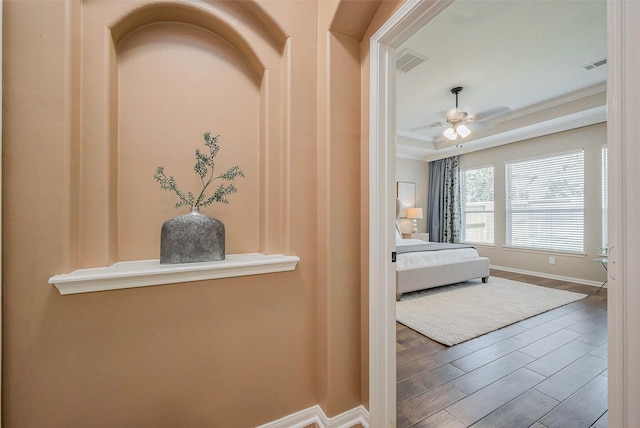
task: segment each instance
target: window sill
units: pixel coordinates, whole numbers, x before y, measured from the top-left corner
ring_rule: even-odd
[[[468,242],[464,241],[460,243],[467,245],[470,245],[474,247],[488,248],[492,249],[496,248],[495,244],[484,243],[472,242]]]
[[[54,284],[61,295],[84,293],[150,286],[214,279],[216,279],[290,271],[294,270],[300,259],[296,256],[274,255],[266,255],[257,253],[227,255],[225,260],[212,262],[173,264],[160,264],[158,259],[137,261],[120,262],[107,267],[80,269],[67,274],[55,275],[49,279],[49,284]]]
[[[520,247],[504,246],[503,245],[503,249],[511,251],[525,252],[530,253],[545,254],[565,256],[568,257],[584,258],[588,255],[586,253],[570,252],[556,251],[552,250],[534,249]]]

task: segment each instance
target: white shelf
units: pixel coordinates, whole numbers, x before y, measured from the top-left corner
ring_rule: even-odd
[[[62,295],[131,288],[205,280],[290,271],[294,270],[300,259],[296,256],[274,255],[266,255],[257,253],[227,255],[223,261],[174,264],[160,264],[158,259],[152,260],[133,261],[116,263],[108,267],[80,269],[67,274],[55,275],[49,279],[49,284],[54,284]]]

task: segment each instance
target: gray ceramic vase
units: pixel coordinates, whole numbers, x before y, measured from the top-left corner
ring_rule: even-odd
[[[225,231],[224,224],[220,221],[200,213],[198,207],[192,207],[190,213],[170,219],[163,223],[161,233],[160,264],[167,264],[216,261],[225,260]]]

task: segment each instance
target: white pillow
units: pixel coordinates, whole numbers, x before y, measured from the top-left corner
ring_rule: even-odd
[[[396,220],[395,231],[396,241],[397,243],[402,241],[402,234],[398,223]]]

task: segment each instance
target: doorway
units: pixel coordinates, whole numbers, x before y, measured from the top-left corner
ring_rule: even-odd
[[[370,421],[372,426],[395,426],[395,307],[394,287],[387,286],[395,283],[395,273],[390,254],[394,244],[392,224],[395,218],[395,208],[392,204],[395,187],[395,49],[416,31],[432,19],[452,2],[448,0],[437,0],[433,2],[407,2],[397,12],[371,39],[370,136],[370,257],[369,261],[370,295]],[[610,261],[609,282],[610,288],[609,315],[609,418],[611,426],[632,426],[637,417],[630,403],[640,394],[640,389],[631,389],[623,376],[640,365],[630,356],[635,349],[630,344],[639,345],[639,340],[629,333],[630,327],[640,325],[640,316],[626,309],[631,301],[640,301],[640,292],[631,291],[627,286],[631,277],[640,278],[640,270],[632,264],[620,263],[637,248],[628,248],[622,232],[629,236],[637,236],[639,225],[624,220],[624,213],[631,214],[640,208],[640,200],[622,204],[622,199],[631,193],[624,184],[629,180],[637,180],[640,174],[632,168],[624,168],[629,152],[640,157],[640,149],[628,145],[624,131],[635,126],[624,120],[630,113],[640,113],[640,106],[625,105],[624,84],[637,91],[638,85],[622,78],[633,69],[640,68],[640,60],[625,64],[625,71],[621,66],[623,58],[632,58],[637,55],[623,44],[626,37],[640,36],[636,30],[640,7],[620,2],[610,2],[608,9],[609,38],[608,53],[610,76],[608,87],[610,163],[610,182],[612,186],[609,197],[610,217]],[[622,105],[629,107],[623,111]]]

